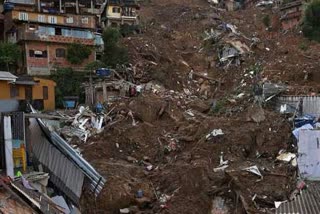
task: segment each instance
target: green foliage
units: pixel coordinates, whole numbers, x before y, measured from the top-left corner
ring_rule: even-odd
[[[139,33],[141,30],[139,25],[134,25],[124,24],[120,26],[120,34],[124,37],[126,37],[136,33]]]
[[[114,28],[108,28],[104,31],[103,35],[104,45],[104,54],[102,58],[103,63],[107,66],[113,68],[114,68],[118,65],[125,64],[128,62],[128,53],[127,49],[119,45],[119,41],[121,37],[121,34],[118,29]]]
[[[89,63],[88,63],[85,68],[85,70],[89,72],[97,70],[99,68],[107,67],[106,66],[103,62],[99,61],[94,61]]]
[[[86,80],[85,73],[78,72],[74,72],[72,68],[60,68],[55,72],[51,75],[51,79],[55,81],[57,85],[55,89],[56,100],[56,104],[58,108],[63,108],[63,97],[66,96],[78,96],[79,98],[79,102],[83,102],[84,100],[84,93],[82,88],[81,87],[81,83],[85,81]]]
[[[17,65],[21,58],[21,54],[19,46],[13,43],[1,42],[0,45],[0,66],[2,70],[6,70],[9,71],[10,69],[10,65],[17,67]]]
[[[298,48],[304,51],[308,50],[309,47],[307,43],[305,42],[301,42],[298,47],[300,47]]]
[[[270,27],[271,21],[270,16],[269,15],[265,15],[262,17],[262,21],[263,23],[267,28]]]
[[[67,50],[67,60],[72,64],[80,64],[86,59],[90,56],[91,52],[91,50],[88,46],[78,43],[74,43],[70,45],[69,46]]]
[[[313,40],[320,42],[320,0],[314,0],[306,7],[304,15],[304,20],[302,28],[303,35],[310,39]]]
[[[220,100],[218,100],[212,110],[213,113],[223,113],[226,109],[225,110],[226,100],[224,99]]]

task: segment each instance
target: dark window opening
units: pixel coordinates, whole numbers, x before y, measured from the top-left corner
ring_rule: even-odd
[[[55,28],[55,35],[62,35],[62,29],[60,28]]]
[[[56,57],[63,58],[67,57],[66,56],[66,50],[62,48],[58,48],[57,50],[56,48]]]
[[[48,100],[48,87],[47,86],[43,86],[43,98],[44,100]]]
[[[19,96],[19,91],[17,86],[15,85],[10,85],[10,94],[11,98],[14,98]]]
[[[29,50],[29,57],[34,57],[35,56],[34,51],[35,50]]]

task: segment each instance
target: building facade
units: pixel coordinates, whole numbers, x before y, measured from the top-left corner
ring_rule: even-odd
[[[103,28],[104,27],[112,26],[113,27],[118,27],[118,26],[126,24],[131,25],[135,25],[139,24],[139,18],[138,14],[139,6],[136,0],[107,0],[106,6],[102,9],[101,20]]]
[[[27,101],[36,105],[39,109],[48,110],[55,110],[55,88],[56,84],[54,81],[41,78],[23,77],[17,78],[19,77],[15,76],[8,72],[0,72],[0,112],[14,111],[18,110],[21,101]]]
[[[4,36],[6,40],[20,45],[23,53],[22,69],[18,72],[33,75],[49,75],[50,72],[60,67],[71,67],[76,70],[83,70],[86,64],[95,60],[96,56],[96,45],[101,45],[101,36],[97,33],[97,16],[94,14],[97,12],[92,1],[86,1],[82,4],[78,0],[68,1],[55,0],[51,1],[43,0],[11,0],[11,7],[7,7],[4,11]],[[92,51],[88,58],[80,64],[75,65],[70,63],[67,59],[67,49],[69,45],[75,43],[79,43],[90,47]]]

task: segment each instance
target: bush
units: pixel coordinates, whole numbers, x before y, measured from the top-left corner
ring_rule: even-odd
[[[88,46],[80,44],[81,43],[74,43],[70,45],[69,46],[67,50],[67,60],[72,64],[80,64],[86,59],[90,56],[91,52],[91,50]]]
[[[314,40],[320,42],[320,0],[314,0],[307,6],[305,10],[303,23],[302,30],[304,36],[312,40]]]
[[[5,42],[1,42],[0,45],[0,69],[10,71],[10,65],[15,67],[16,69],[18,66],[18,62],[20,61],[21,57],[21,52],[19,47],[17,44]]]
[[[57,85],[56,86],[55,90],[56,100],[56,106],[59,108],[63,108],[63,97],[66,96],[78,96],[79,98],[79,102],[84,102],[84,91],[81,86],[81,83],[85,81],[86,79],[85,73],[77,72],[76,72],[71,68],[59,68],[58,70],[51,75],[51,79],[55,81]]]
[[[119,45],[119,41],[121,37],[121,34],[118,29],[114,28],[108,28],[104,31],[103,35],[104,45],[104,53],[102,57],[102,61],[105,65],[115,69],[117,65],[126,64],[128,61],[128,53],[127,49]]]
[[[262,21],[263,23],[267,28],[270,27],[271,21],[270,16],[269,15],[265,15],[262,17]]]

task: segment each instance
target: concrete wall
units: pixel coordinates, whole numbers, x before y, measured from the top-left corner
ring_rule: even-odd
[[[4,99],[2,100],[1,98],[0,103],[0,112],[8,112],[17,111],[19,108],[19,101],[15,99]]]
[[[40,78],[35,78],[34,77],[35,81],[39,81],[39,83],[33,87],[33,99],[43,99],[44,106],[44,110],[54,110],[55,108],[55,88],[56,84],[54,81]],[[46,101],[43,97],[43,87],[46,86],[48,87],[48,98]]]
[[[10,92],[11,83],[10,85],[8,81],[0,81],[0,100],[6,99],[6,100],[10,99],[14,99],[21,100],[25,99],[25,90],[24,86],[20,85],[16,85],[17,88],[19,92],[18,93],[19,96],[12,98]]]

